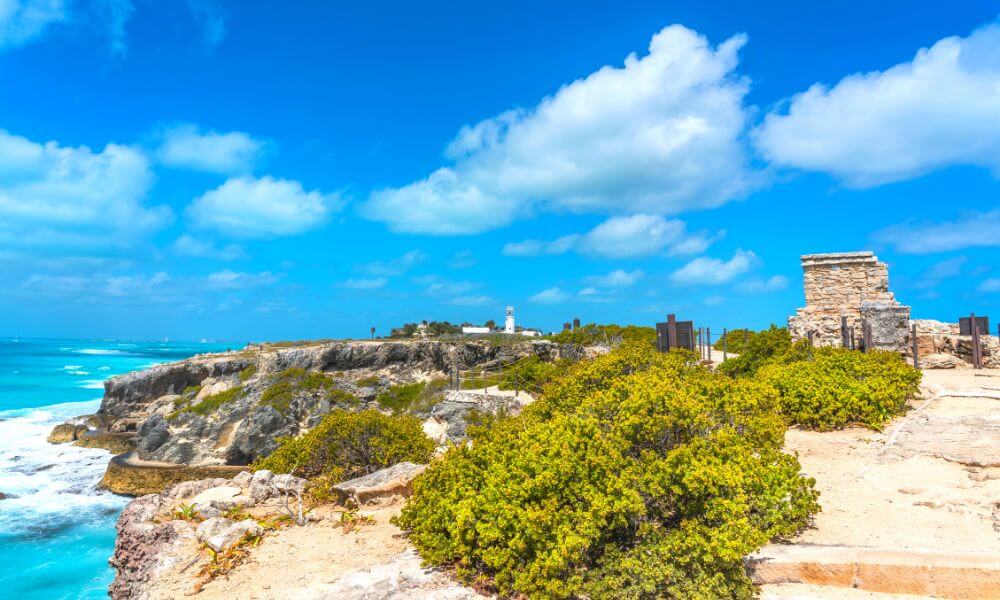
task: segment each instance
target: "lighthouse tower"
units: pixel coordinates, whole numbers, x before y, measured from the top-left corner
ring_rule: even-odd
[[[509,305],[506,309],[506,315],[505,322],[504,333],[512,335],[515,334],[514,308]]]

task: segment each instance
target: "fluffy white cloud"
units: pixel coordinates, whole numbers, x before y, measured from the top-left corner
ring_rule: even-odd
[[[228,180],[220,186],[195,199],[187,209],[187,213],[196,226],[211,228],[228,235],[247,238],[265,238],[299,234],[322,225],[333,211],[339,208],[340,202],[335,195],[323,194],[318,191],[305,191],[301,183],[291,180],[277,179],[267,176],[260,178],[247,176]]]
[[[205,281],[205,285],[210,289],[225,290],[241,289],[246,288],[272,284],[277,281],[277,277],[268,271],[256,273],[235,272],[227,269],[222,271],[216,272],[208,275]]]
[[[0,0],[0,49],[19,45],[27,42],[42,33],[49,25],[65,21],[68,16],[64,2],[60,0]]]
[[[1000,278],[990,278],[981,282],[977,289],[978,291],[990,293],[995,292],[1000,292]]]
[[[86,147],[65,147],[56,142],[38,143],[0,130],[0,241],[12,245],[97,245],[121,242],[139,237],[169,222],[173,216],[167,207],[146,207],[144,202],[154,177],[143,153],[131,147],[111,144],[98,153]]]
[[[908,254],[926,254],[956,250],[974,247],[993,247],[1000,246],[1000,208],[983,213],[971,212],[964,214],[956,221],[938,223],[912,222],[888,227],[874,233],[872,237],[877,242],[892,245],[897,252]]]
[[[587,233],[567,235],[549,242],[531,239],[520,242],[505,244],[502,253],[511,256],[533,256],[545,254],[561,254],[572,250],[585,254],[608,258],[621,258],[647,256],[664,252],[670,255],[696,254],[705,250],[721,233],[713,239],[703,232],[688,234],[684,223],[675,219],[669,219],[656,215],[637,214],[629,216],[611,217]]]
[[[237,244],[229,244],[221,248],[217,246],[209,240],[200,239],[190,235],[181,235],[173,244],[173,250],[179,255],[204,258],[214,258],[224,260],[234,260],[246,256],[243,247]]]
[[[265,144],[243,132],[219,133],[215,131],[201,132],[196,126],[189,124],[181,124],[162,131],[162,141],[156,153],[159,161],[168,166],[198,170],[223,174],[240,174],[250,172],[264,150]]]
[[[706,257],[699,257],[691,261],[678,270],[671,274],[671,279],[678,284],[687,285],[699,284],[712,285],[717,285],[729,282],[736,277],[750,270],[759,261],[753,252],[741,250],[737,250],[732,258],[727,261]]]
[[[411,250],[396,258],[386,261],[377,261],[366,264],[361,268],[371,275],[390,276],[401,275],[413,267],[427,260],[427,254],[420,250]]]
[[[787,285],[787,278],[780,275],[776,275],[764,280],[752,280],[741,283],[738,287],[741,292],[748,294],[761,294],[784,289]]]
[[[951,37],[940,40],[930,48],[919,50],[913,60],[882,71],[848,76],[831,88],[818,84],[791,99],[786,110],[769,114],[752,137],[763,156],[777,164],[808,170],[828,172],[853,187],[867,187],[905,179],[952,165],[974,165],[989,168],[1000,177],[1000,25],[990,24],[965,38]]]
[[[617,269],[605,275],[597,276],[589,276],[583,279],[585,282],[599,287],[610,288],[624,288],[632,286],[641,279],[644,275],[643,271],[639,270],[628,271],[621,269]],[[583,290],[580,294],[583,295]]]
[[[361,290],[368,290],[377,289],[383,287],[387,284],[388,279],[384,277],[376,277],[372,278],[352,278],[343,282],[343,286],[350,289]]]
[[[568,299],[569,295],[558,287],[550,287],[530,297],[529,301],[534,303],[551,304],[563,302]]]
[[[746,36],[735,36],[715,48],[695,32],[675,24],[652,36],[647,56],[628,55],[622,67],[604,67],[584,78],[568,84],[530,109],[509,111],[461,130],[446,152],[456,162],[411,185],[374,192],[362,211],[366,217],[386,222],[393,230],[437,234],[475,233],[505,225],[538,207],[597,213],[639,212],[661,214],[717,206],[745,194],[754,184],[755,176],[749,171],[741,138],[748,118],[742,104],[749,84],[732,74]]]

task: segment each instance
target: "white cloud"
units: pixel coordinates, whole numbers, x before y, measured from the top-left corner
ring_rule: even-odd
[[[874,233],[872,237],[875,241],[893,246],[896,251],[905,254],[925,254],[950,251],[974,247],[991,247],[1000,246],[1000,208],[984,213],[971,212],[963,214],[956,221],[936,223],[922,222],[910,222],[885,228]]]
[[[17,46],[25,43],[42,34],[50,25],[65,21],[68,16],[64,2],[60,0],[0,0],[0,49]]]
[[[738,287],[741,292],[748,294],[761,294],[780,290],[787,287],[787,278],[780,275],[775,275],[765,280],[752,280],[741,283]]]
[[[913,60],[882,71],[847,76],[831,88],[818,84],[791,99],[786,110],[769,114],[760,128],[754,132],[755,145],[767,159],[779,165],[830,173],[850,186],[863,188],[914,177],[952,165],[974,165],[991,169],[1000,177],[1000,25],[992,24],[977,30],[967,38],[949,37],[918,51]]]
[[[165,291],[169,292],[174,291],[166,284],[172,281],[168,274],[159,271],[150,277],[142,274],[130,275],[118,275],[98,274],[82,276],[61,276],[46,274],[34,274],[22,283],[20,288],[35,295],[70,299],[86,303],[95,302],[99,297],[125,298],[159,296]]]
[[[464,250],[454,254],[449,263],[449,267],[453,269],[467,269],[476,265],[478,261],[470,250]]]
[[[228,180],[220,186],[195,199],[187,209],[187,213],[196,226],[214,229],[224,234],[247,238],[265,238],[298,234],[314,229],[323,224],[340,203],[337,196],[313,191],[306,192],[301,183],[291,180],[277,179],[267,176],[260,178],[247,176]]]
[[[641,279],[644,275],[643,271],[637,269],[632,271],[628,271],[621,269],[617,269],[605,275],[599,276],[589,276],[584,278],[584,281],[595,286],[606,288],[624,288],[632,286]]]
[[[453,298],[447,302],[450,304],[458,306],[482,306],[496,303],[494,299],[488,296],[482,295],[474,295],[472,296],[461,296]]]
[[[236,289],[240,289],[272,284],[277,281],[277,277],[268,271],[256,273],[235,272],[228,269],[210,274],[205,281],[206,286],[211,289],[223,289],[227,290]]]
[[[739,34],[715,48],[695,32],[675,24],[652,36],[647,56],[628,55],[622,67],[604,67],[584,78],[568,84],[530,109],[509,111],[461,130],[446,152],[456,162],[411,185],[375,191],[361,212],[368,218],[386,222],[392,230],[437,234],[466,234],[501,227],[537,208],[604,213],[636,212],[665,214],[716,206],[743,195],[754,186],[756,177],[748,170],[742,138],[748,117],[742,103],[749,86],[746,81],[733,75],[739,49],[747,39]]]
[[[706,297],[703,301],[703,304],[707,306],[718,306],[722,304],[726,298],[716,295]]]
[[[737,250],[732,258],[727,261],[705,257],[699,257],[691,261],[678,270],[671,274],[671,279],[678,284],[687,285],[701,284],[710,285],[717,285],[729,282],[736,277],[748,271],[757,263],[758,259],[752,251]]]
[[[156,153],[159,161],[168,166],[230,175],[248,173],[253,169],[265,147],[264,143],[243,132],[219,133],[213,130],[202,132],[193,124],[181,124],[166,129],[161,133],[162,141]]]
[[[568,299],[569,295],[558,287],[550,287],[530,297],[528,301],[535,303],[548,304],[561,303]]]
[[[549,242],[532,239],[506,244],[502,250],[503,254],[511,256],[534,256],[546,254],[561,254],[572,250],[588,255],[609,258],[621,258],[647,256],[664,252],[670,255],[680,255],[697,253],[703,251],[722,234],[710,238],[705,232],[686,234],[684,222],[674,219],[669,219],[656,215],[636,214],[638,215],[611,217],[584,234],[571,234]]]
[[[368,290],[377,289],[383,287],[387,284],[388,279],[384,277],[376,277],[372,278],[352,278],[345,281],[341,284],[346,288],[358,290]]]
[[[0,130],[0,242],[12,245],[106,245],[138,238],[168,223],[173,216],[167,207],[147,207],[143,203],[154,179],[147,160],[142,153],[128,146],[110,144],[98,153],[86,147],[65,147],[53,141],[42,144]]]
[[[187,0],[188,7],[193,17],[202,26],[204,40],[211,46],[219,44],[225,36],[227,15],[218,0]]]
[[[981,282],[977,289],[978,291],[990,293],[995,292],[1000,292],[1000,278],[990,278]]]
[[[427,260],[427,254],[420,250],[412,250],[396,258],[386,261],[376,261],[363,265],[362,269],[371,275],[388,276],[401,275],[413,267]]]
[[[197,238],[186,234],[179,237],[173,244],[173,250],[178,254],[186,256],[206,258],[214,258],[224,260],[234,260],[245,256],[245,252],[242,246],[235,244],[229,244],[220,248],[210,241]]]

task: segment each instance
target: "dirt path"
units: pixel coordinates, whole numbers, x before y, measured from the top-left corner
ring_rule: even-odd
[[[792,430],[786,436],[786,449],[798,453],[805,473],[815,478],[823,511],[815,518],[815,526],[795,540],[796,547],[770,547],[761,552],[775,572],[758,576],[762,582],[796,582],[795,577],[805,577],[800,583],[822,583],[824,576],[837,585],[843,583],[836,574],[804,575],[802,569],[823,569],[825,564],[853,565],[847,584],[873,590],[962,598],[1000,597],[1000,370],[924,371],[924,397],[916,401],[912,410],[881,433],[860,429],[821,433]],[[931,573],[937,565],[938,573],[922,578],[915,576],[910,584],[902,581],[903,575],[890,575],[891,568]],[[994,578],[995,586],[976,586],[976,577]],[[836,590],[825,590],[823,595],[798,597],[836,598]],[[960,580],[956,587],[944,586],[945,579],[954,576]],[[765,597],[777,591],[765,586]],[[873,574],[860,576],[867,567]]]

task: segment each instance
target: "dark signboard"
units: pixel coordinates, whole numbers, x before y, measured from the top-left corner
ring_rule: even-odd
[[[989,335],[989,324],[988,317],[984,316],[982,317],[975,317],[975,320],[981,335]],[[960,331],[960,335],[972,335],[972,330],[970,324],[971,317],[963,317],[959,319]]]
[[[694,332],[693,321],[676,321],[676,347],[688,349],[694,351],[696,341]],[[657,349],[663,353],[672,349],[670,345],[669,326],[668,322],[656,323],[657,339]]]

